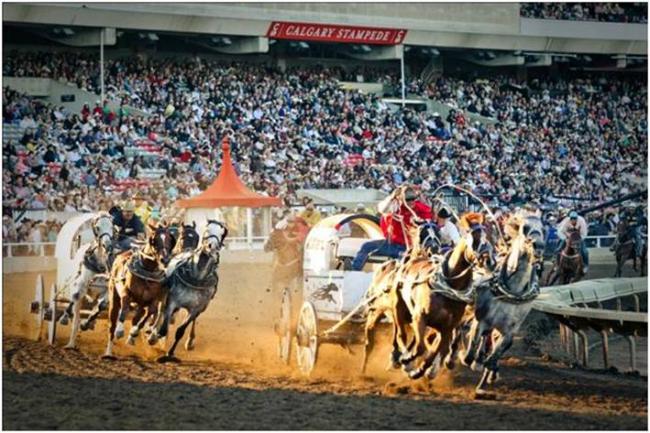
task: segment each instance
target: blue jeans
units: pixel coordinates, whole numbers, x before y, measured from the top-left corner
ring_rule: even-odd
[[[352,270],[358,271],[362,270],[370,254],[373,253],[378,255],[391,257],[397,259],[405,252],[405,245],[392,244],[385,240],[379,239],[381,240],[374,240],[364,243],[358,252],[352,263]]]
[[[586,242],[582,241],[581,244],[581,254],[584,266],[586,267],[589,266],[589,257],[586,245]],[[566,244],[566,240],[562,238],[559,242],[558,247],[555,254],[557,255],[561,253],[564,248]]]

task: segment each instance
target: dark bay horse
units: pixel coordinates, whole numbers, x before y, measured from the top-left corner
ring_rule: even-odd
[[[644,276],[646,273],[647,259],[647,242],[644,240],[641,250],[641,255],[638,257],[635,245],[634,228],[630,226],[629,222],[626,220],[622,220],[617,226],[617,236],[614,249],[617,265],[614,277],[617,278],[622,276],[622,270],[626,261],[631,260],[633,261],[633,269],[637,271],[637,258],[640,259],[640,276]]]
[[[168,260],[167,238],[167,227],[161,226],[147,228],[147,238],[144,245],[141,249],[123,252],[115,258],[111,271],[108,286],[110,304],[109,309],[109,329],[108,340],[104,358],[113,359],[112,351],[114,338],[121,338],[124,334],[124,323],[131,304],[135,303],[137,307],[133,320],[128,343],[132,345],[142,326],[146,323],[147,319],[159,312],[166,296],[166,292],[164,284],[165,276],[163,263]]]
[[[364,329],[366,343],[364,347],[364,354],[361,371],[365,372],[369,357],[374,348],[376,326],[383,317],[391,317],[393,333],[392,339],[393,345],[390,368],[399,368],[399,355],[407,349],[399,345],[407,338],[400,334],[401,330],[396,324],[391,315],[395,308],[394,302],[400,300],[396,293],[398,286],[395,282],[396,278],[412,266],[424,261],[428,261],[440,249],[440,240],[436,234],[434,225],[428,221],[413,227],[410,231],[411,248],[406,252],[401,260],[390,260],[384,263],[374,274],[366,296],[376,298],[367,306],[366,323]],[[401,318],[402,322],[411,322],[407,310],[402,310],[405,315]]]
[[[488,275],[479,261],[483,248],[481,231],[474,231],[470,241],[465,237],[441,260],[432,259],[415,265],[400,278],[401,288],[397,293],[401,299],[396,301],[393,316],[401,330],[400,335],[406,335],[405,324],[402,319],[409,313],[412,319],[410,323],[414,338],[412,349],[402,354],[399,360],[411,378],[416,379],[426,374],[431,379],[436,376],[444,360],[452,349],[451,344],[457,329],[465,315],[467,305],[471,302],[475,284],[483,279],[482,275]],[[426,328],[431,328],[436,331],[436,341],[429,341]],[[424,354],[424,360],[419,366],[411,365],[415,360]]]
[[[558,278],[562,284],[567,284],[579,281],[584,275],[583,267],[584,265],[581,252],[582,239],[578,230],[572,230],[566,241],[564,249],[559,254],[553,267],[547,276],[546,285],[548,286],[553,285]]]

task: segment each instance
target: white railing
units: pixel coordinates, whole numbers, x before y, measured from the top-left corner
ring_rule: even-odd
[[[32,256],[54,256],[56,242],[23,242],[19,243],[2,243],[2,256],[5,257]]]
[[[588,236],[584,239],[588,248],[607,248],[611,246],[614,242],[616,238],[616,235],[603,235],[599,236]]]

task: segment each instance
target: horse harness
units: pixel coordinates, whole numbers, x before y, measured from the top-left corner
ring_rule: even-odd
[[[523,292],[519,294],[512,293],[508,285],[507,281],[510,277],[504,278],[501,276],[502,272],[498,272],[491,278],[487,281],[481,284],[479,287],[488,287],[495,298],[495,299],[514,304],[521,304],[529,302],[535,299],[540,294],[540,289],[538,281],[537,268],[540,264],[534,263],[531,278]],[[505,262],[501,265],[505,267]]]
[[[217,269],[220,261],[218,253],[217,256],[205,278],[200,280],[192,276],[191,267],[187,265],[191,256],[186,260],[179,264],[178,266],[171,276],[172,279],[177,279],[182,285],[191,289],[202,291],[211,289],[217,286],[218,282],[218,278]]]
[[[83,264],[86,268],[95,273],[99,274],[107,272],[107,266],[99,262],[95,254],[98,247],[94,246],[87,249],[84,255],[83,260]],[[112,264],[112,256],[109,256],[107,262]]]
[[[143,256],[151,260],[155,260],[154,258],[145,254],[141,250],[132,255],[127,264],[129,272],[141,279],[149,282],[160,283],[165,280],[165,271],[158,266],[156,270],[151,271],[144,268],[142,261]]]

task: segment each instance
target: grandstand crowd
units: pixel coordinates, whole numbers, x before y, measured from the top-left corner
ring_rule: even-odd
[[[549,2],[547,3],[521,3],[520,12],[521,16],[528,18],[585,21],[615,22],[622,23],[647,23],[647,3],[608,3],[604,2],[574,3],[570,3]]]
[[[153,59],[131,56],[106,63],[107,101],[90,101],[79,114],[3,88],[3,122],[18,125],[25,131],[19,141],[3,140],[3,215],[27,208],[72,211],[106,209],[137,191],[154,206],[165,209],[177,199],[195,195],[210,184],[220,166],[222,136],[229,135],[235,164],[243,181],[256,191],[282,197],[287,207],[298,204],[296,194],[298,188],[374,188],[389,192],[405,181],[419,186],[425,194],[446,183],[460,184],[501,207],[537,200],[550,207],[567,196],[602,202],[643,188],[634,178],[644,178],[647,158],[647,86],[639,80],[587,75],[577,78],[535,79],[523,84],[506,77],[467,80],[444,75],[427,84],[412,78],[407,84],[409,93],[446,103],[454,108],[447,116],[401,108],[393,111],[378,96],[339,88],[339,80],[352,76],[340,68],[310,67],[281,70],[265,65],[190,59]],[[3,76],[47,77],[70,82],[86,90],[99,93],[97,59],[80,53],[11,53],[4,58]],[[399,78],[387,71],[354,71],[386,84],[395,84]],[[123,189],[120,183],[142,179],[145,171],[158,170],[162,177]],[[128,153],[144,143],[156,149],[155,154]],[[479,114],[491,121],[471,122],[466,113]],[[19,242],[25,230],[14,229]]]

